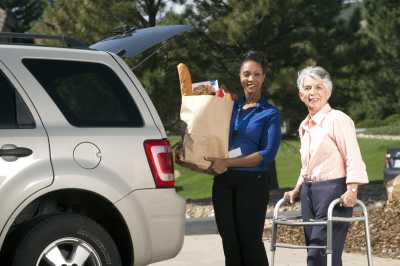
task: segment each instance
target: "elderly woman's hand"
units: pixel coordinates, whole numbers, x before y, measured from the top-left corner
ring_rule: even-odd
[[[342,202],[344,207],[353,207],[356,202],[357,198],[357,191],[355,191],[347,190],[341,197]]]
[[[224,173],[227,169],[228,167],[227,163],[227,159],[218,158],[212,157],[205,157],[204,159],[212,163],[210,167],[212,171],[216,173],[216,174],[220,174]]]
[[[294,189],[290,191],[284,193],[284,196],[285,202],[290,202],[288,203],[292,204],[298,200],[299,196],[299,191],[296,189]]]

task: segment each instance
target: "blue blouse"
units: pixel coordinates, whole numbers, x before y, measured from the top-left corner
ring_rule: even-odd
[[[279,147],[281,138],[280,119],[280,114],[277,108],[267,103],[266,97],[262,97],[257,103],[255,107],[249,108],[245,110],[242,108],[244,104],[245,98],[241,96],[234,104],[231,120],[229,143],[229,151],[240,147],[242,155],[248,155],[258,151],[263,158],[263,159],[256,167],[231,167],[230,170],[256,172],[265,172],[270,162],[274,160]]]

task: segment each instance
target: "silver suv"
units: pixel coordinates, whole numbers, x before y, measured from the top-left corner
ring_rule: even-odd
[[[184,231],[184,200],[176,194],[171,151],[163,125],[149,97],[138,80],[121,58],[113,53],[86,49],[77,49],[23,45],[0,44],[0,236],[0,265],[27,266],[54,265],[58,266],[143,265],[173,257],[178,253],[183,243]]]

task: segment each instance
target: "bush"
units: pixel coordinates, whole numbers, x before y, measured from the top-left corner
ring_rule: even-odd
[[[392,126],[399,125],[400,123],[400,114],[394,114],[389,116],[384,119],[366,119],[356,123],[357,128],[374,128],[388,126]]]
[[[385,124],[383,120],[371,119],[366,119],[356,123],[356,127],[359,128],[372,128],[384,126]]]
[[[399,125],[400,123],[400,114],[394,114],[392,115],[391,115],[385,118],[383,122],[384,122],[384,124],[388,126],[393,125]]]

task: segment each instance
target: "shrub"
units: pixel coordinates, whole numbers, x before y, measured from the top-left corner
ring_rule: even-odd
[[[373,128],[378,127],[386,125],[385,124],[383,120],[373,119],[366,119],[356,123],[357,128]]]
[[[389,116],[385,118],[383,122],[384,122],[384,124],[388,126],[393,125],[399,125],[400,123],[400,113],[396,113],[398,114],[394,114]]]

